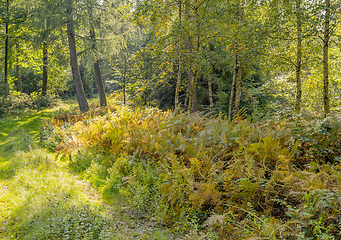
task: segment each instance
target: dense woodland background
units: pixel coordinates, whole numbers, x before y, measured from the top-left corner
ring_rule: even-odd
[[[340,1],[336,0],[168,0],[121,1],[109,0],[60,1],[50,0],[1,0],[0,12],[1,70],[0,78],[0,194],[0,235],[13,239],[137,239],[218,239],[276,239],[299,240],[341,239],[341,193],[340,36]],[[131,228],[127,215],[139,227]],[[93,203],[98,197],[100,204]],[[77,100],[78,106],[71,105]]]
[[[95,97],[100,91],[102,105],[106,105],[102,84],[107,94],[120,93],[124,101],[129,101],[144,105],[158,106],[163,109],[173,109],[179,104],[184,109],[191,105],[193,110],[222,112],[231,117],[237,114],[240,109],[255,117],[260,117],[277,112],[305,109],[309,111],[323,111],[326,116],[331,110],[337,110],[340,102],[339,73],[340,52],[339,45],[339,2],[295,0],[273,1],[214,1],[210,0],[194,1],[187,0],[171,1],[54,1],[43,0],[33,1],[8,0],[1,2],[1,18],[2,64],[1,99],[20,96],[19,92],[27,94],[31,99],[39,99],[39,104],[48,104],[49,99],[75,97],[77,90],[85,111],[87,109],[86,98],[82,96],[83,88],[87,98]],[[76,73],[79,68],[79,79],[70,72],[70,49],[74,49],[71,54],[79,58],[72,62]],[[76,38],[69,43],[68,32]],[[76,89],[73,81],[78,82]]]

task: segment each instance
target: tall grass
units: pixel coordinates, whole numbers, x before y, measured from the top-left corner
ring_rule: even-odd
[[[0,119],[0,239],[133,239],[137,237],[146,238],[160,235],[160,239],[168,239],[168,235],[154,226],[131,227],[136,225],[135,221],[120,209],[116,210],[103,202],[102,198],[97,193],[88,183],[69,171],[68,166],[63,162],[58,161],[55,154],[50,150],[58,139],[44,138],[40,133],[41,129],[46,132],[43,128],[43,122],[57,112],[65,112],[64,108],[51,109],[37,112],[32,111]],[[43,148],[42,143],[49,143],[50,148]]]

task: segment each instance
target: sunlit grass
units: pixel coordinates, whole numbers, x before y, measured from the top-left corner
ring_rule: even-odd
[[[67,166],[68,164],[57,159],[55,154],[39,146],[39,135],[44,119],[48,119],[53,115],[67,111],[77,111],[77,104],[73,101],[66,104],[61,103],[52,108],[38,111],[27,111],[19,115],[0,118],[0,239],[137,239],[169,239],[168,234],[156,228],[151,228],[139,225],[139,220],[132,219],[124,212],[115,212],[118,208],[110,206],[103,202],[96,190],[74,173],[70,173]]]

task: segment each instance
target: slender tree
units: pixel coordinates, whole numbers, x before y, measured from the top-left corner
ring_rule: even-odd
[[[19,60],[20,52],[20,47],[18,41],[16,44],[16,52],[17,56],[16,61],[16,73],[18,84],[18,91],[20,92],[24,91],[22,89],[22,85],[20,69],[20,58]]]
[[[47,91],[48,75],[48,45],[46,41],[44,41],[43,44],[43,71],[42,92],[42,96],[46,96]]]
[[[175,108],[177,108],[179,104],[179,92],[181,83],[182,67],[182,28],[181,24],[182,16],[182,2],[183,1],[179,0],[178,7],[179,28],[179,34],[178,45],[178,49],[179,53],[178,54],[178,76],[176,85],[175,102]]]
[[[296,82],[297,86],[296,87],[297,91],[296,96],[295,110],[300,112],[301,108],[302,88],[301,78],[301,74],[302,54],[302,34],[301,5],[301,0],[296,0],[296,9],[297,25],[296,23],[297,29],[297,43],[296,50],[297,54],[296,59]]]
[[[69,46],[70,53],[70,57],[73,79],[73,80],[76,92],[76,96],[78,101],[79,107],[81,111],[87,111],[89,110],[89,106],[85,96],[83,85],[81,79],[77,57],[76,46],[74,27],[73,18],[73,5],[72,7],[73,1],[71,0],[66,0],[67,6],[67,30]]]
[[[4,78],[6,86],[7,88],[8,80],[8,61],[9,43],[9,27],[10,15],[9,8],[10,4],[9,0],[7,0],[6,3],[6,13],[5,30],[5,53],[4,70]]]
[[[330,0],[325,0],[325,13],[324,26],[323,53],[323,77],[324,75],[323,82],[323,98],[324,114],[326,115],[330,112],[329,93],[329,80],[328,59],[328,50],[330,35]]]
[[[94,66],[96,81],[97,84],[100,101],[100,106],[106,106],[107,104],[104,88],[102,77],[100,69],[100,65],[99,60],[97,57],[96,41],[95,30],[93,27],[91,27],[90,32],[90,37],[92,41],[92,49],[94,52],[95,59],[94,62]]]

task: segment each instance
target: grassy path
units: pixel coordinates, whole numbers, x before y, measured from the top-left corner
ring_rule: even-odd
[[[43,119],[48,119],[53,115],[55,110],[43,110],[41,111],[30,111],[17,116],[10,116],[0,119],[0,239],[171,239],[170,235],[164,230],[158,228],[155,222],[149,221],[145,222],[133,218],[118,206],[110,206],[104,203],[97,191],[77,176],[69,172],[65,164],[56,160],[54,154],[39,146],[39,134]]]

